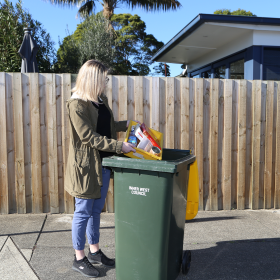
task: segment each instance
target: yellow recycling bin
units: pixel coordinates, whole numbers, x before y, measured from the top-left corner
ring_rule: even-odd
[[[185,220],[190,220],[194,218],[197,214],[198,213],[199,197],[199,178],[198,174],[197,161],[196,161],[191,164],[190,165],[189,177],[188,188],[187,199],[186,216]]]

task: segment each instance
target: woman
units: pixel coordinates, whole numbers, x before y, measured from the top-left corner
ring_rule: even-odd
[[[91,263],[114,267],[115,261],[107,257],[99,248],[99,237],[100,215],[104,205],[108,189],[110,177],[110,170],[101,166],[102,158],[115,154],[126,153],[135,150],[132,144],[116,140],[116,132],[122,131],[126,131],[129,121],[125,121],[115,122],[113,116],[112,112],[108,105],[108,101],[104,93],[107,76],[107,68],[100,62],[93,60],[89,60],[80,69],[71,99],[67,101],[67,105],[70,121],[70,136],[69,155],[67,164],[65,184],[65,190],[70,194],[75,197],[75,210],[72,225],[72,236],[73,246],[75,250],[75,256],[72,268],[77,271],[88,277],[97,277],[100,273]],[[84,249],[85,245],[85,234],[87,234],[90,249],[87,258],[85,255]]]

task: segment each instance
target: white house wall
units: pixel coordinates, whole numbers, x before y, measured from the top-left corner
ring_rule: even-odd
[[[254,30],[253,33],[253,45],[258,46],[262,45],[267,46],[280,46],[280,31],[268,31]]]

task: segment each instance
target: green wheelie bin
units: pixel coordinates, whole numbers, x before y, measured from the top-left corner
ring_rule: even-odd
[[[163,157],[161,161],[145,160],[128,158],[124,156],[115,156],[103,159],[102,165],[112,168],[114,175],[115,228],[116,266],[116,280],[175,280],[180,272],[182,265],[182,271],[187,272],[190,262],[190,254],[187,250],[183,257],[183,244],[186,210],[186,198],[188,189],[189,166],[195,161],[196,157],[187,150],[163,149]]]

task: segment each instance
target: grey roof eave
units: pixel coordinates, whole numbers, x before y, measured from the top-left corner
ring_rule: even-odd
[[[230,23],[246,24],[265,25],[280,25],[280,18],[268,18],[260,17],[238,16],[226,15],[204,14],[200,14],[196,17],[178,33],[166,44],[151,58],[151,61],[156,61],[162,56],[179,43],[193,32],[200,26],[204,23],[207,22]]]

